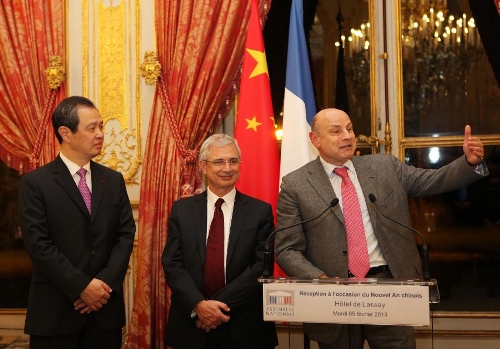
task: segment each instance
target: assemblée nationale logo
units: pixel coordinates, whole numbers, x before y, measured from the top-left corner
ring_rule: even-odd
[[[278,291],[266,290],[265,309],[265,316],[294,317],[294,291],[282,290]]]

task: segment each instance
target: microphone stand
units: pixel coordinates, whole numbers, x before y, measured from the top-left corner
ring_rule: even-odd
[[[278,232],[312,221],[317,219],[323,215],[327,211],[335,206],[339,203],[339,198],[335,198],[330,202],[329,206],[318,215],[312,218],[298,222],[288,226],[278,229],[277,229],[270,233],[266,242],[264,252],[264,263],[263,278],[267,278],[271,276],[270,267],[271,262],[271,258],[270,243],[272,239]]]
[[[377,200],[374,194],[370,193],[368,196],[370,201],[372,202],[380,214],[387,219],[413,232],[419,236],[421,240],[422,244],[422,251],[421,249],[422,258],[423,280],[428,282],[431,278],[429,268],[429,259],[428,246],[424,237],[419,231],[398,221],[397,221],[386,215],[381,211],[376,201]]]

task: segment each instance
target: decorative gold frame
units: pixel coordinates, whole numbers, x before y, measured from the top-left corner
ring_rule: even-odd
[[[397,76],[397,92],[398,127],[397,134],[399,141],[399,158],[404,160],[406,149],[411,148],[444,147],[461,147],[464,139],[463,135],[451,136],[429,137],[405,137],[404,132],[404,110],[403,77],[402,46],[401,35],[402,31],[401,20],[401,0],[394,1],[395,21],[394,41],[397,54],[397,67],[396,72]],[[439,311],[435,311],[431,314],[432,318],[453,319],[500,319],[500,312],[485,312]],[[434,335],[445,336],[480,337],[499,337],[500,331],[480,330],[460,330],[456,331],[452,330],[434,330]],[[500,144],[500,135],[481,135],[481,140],[484,146]],[[416,329],[416,335],[430,335],[430,329]]]
[[[140,178],[140,166],[142,162],[142,103],[140,66],[141,62],[141,27],[140,8],[141,0],[123,0],[113,4],[112,0],[108,3],[104,0],[82,0],[82,57],[82,87],[83,95],[87,96],[96,102],[104,119],[106,136],[102,154],[96,157],[96,161],[122,173],[128,185],[139,185]]]
[[[405,137],[404,132],[404,107],[403,84],[403,74],[402,51],[401,34],[402,30],[401,23],[401,0],[399,0],[394,2],[396,31],[393,34],[394,36],[397,55],[397,91],[398,127],[397,133],[399,141],[399,158],[404,160],[405,148],[412,148],[439,147],[460,146],[463,144],[463,135],[451,136],[429,137]],[[481,135],[481,140],[484,145],[495,145],[500,144],[500,135]]]
[[[357,137],[357,148],[366,149],[370,149],[371,153],[376,153],[380,151],[380,145],[385,145],[385,149],[386,153],[390,153],[391,137],[390,126],[388,123],[385,127],[385,138],[382,140],[378,138],[377,133],[378,118],[376,105],[377,97],[377,65],[380,63],[377,60],[377,47],[375,39],[375,29],[378,24],[375,15],[375,0],[369,0],[367,3],[369,20],[371,25],[370,38],[370,111],[370,135],[359,134]],[[323,48],[324,62],[330,62],[333,60],[334,53],[328,45],[324,44]],[[320,0],[318,4],[318,11],[321,21],[325,22],[326,18],[321,16],[322,11],[321,8],[332,7],[331,1],[325,0]],[[331,81],[326,77],[323,83],[327,92],[331,87]],[[329,63],[325,63],[325,76],[329,76],[331,67],[328,67]],[[324,104],[328,106],[328,95],[323,95]],[[324,27],[324,32],[328,32],[331,38],[331,29]]]

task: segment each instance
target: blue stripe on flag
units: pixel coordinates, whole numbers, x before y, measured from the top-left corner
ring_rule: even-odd
[[[292,5],[290,19],[286,77],[286,81],[285,85],[287,89],[303,100],[306,106],[306,115],[308,123],[311,124],[312,119],[316,113],[315,102],[312,81],[310,73],[308,54],[304,30],[303,15],[303,4],[302,0],[293,0]]]
[[[304,165],[315,158],[318,154],[317,150],[311,143],[309,139],[310,126],[313,118],[316,112],[313,88],[309,64],[305,35],[303,27],[303,5],[302,0],[293,0],[290,19],[287,65],[283,117],[283,135],[281,149],[280,178]]]

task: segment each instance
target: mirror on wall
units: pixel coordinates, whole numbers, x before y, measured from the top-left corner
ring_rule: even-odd
[[[372,22],[370,18],[370,2],[366,0],[319,0],[316,13],[310,35],[311,55],[314,85],[317,96],[318,109],[329,107],[341,107],[350,115],[356,134],[368,136],[372,135],[372,118],[375,114],[372,110],[370,85],[372,81],[370,66],[371,54],[373,39]]]
[[[432,278],[437,279],[441,298],[440,303],[434,305],[434,310],[443,311],[457,311],[496,312],[500,311],[500,281],[496,276],[500,267],[500,145],[485,146],[485,161],[489,170],[489,176],[460,189],[439,195],[410,198],[409,203],[413,227],[423,234],[429,249],[429,262]],[[463,152],[461,145],[456,147],[439,147],[407,148],[405,154],[405,162],[416,167],[429,168],[439,168],[462,156]],[[417,237],[417,243],[421,243]]]
[[[485,134],[500,133],[500,122],[498,111],[500,107],[500,90],[487,55],[483,46],[478,24],[483,18],[474,18],[468,0],[401,0],[402,74],[404,113],[404,137],[424,137],[455,136],[463,134],[463,125],[470,124],[475,134]],[[482,15],[480,6],[475,15]]]
[[[428,243],[432,277],[437,279],[442,301],[433,308],[439,311],[500,312],[500,284],[492,277],[500,267],[499,250],[500,224],[500,146],[500,89],[483,42],[484,30],[488,31],[487,22],[483,16],[490,11],[482,8],[485,3],[471,0],[401,0],[400,4],[402,108],[403,114],[400,121],[403,130],[402,149],[405,163],[418,167],[429,168],[439,168],[463,155],[463,136],[465,124],[471,125],[473,135],[479,135],[485,145],[485,160],[489,169],[490,175],[475,183],[451,192],[427,197],[410,198],[409,202],[413,226],[423,234]]]
[[[10,168],[2,161],[0,161],[0,206],[3,210],[0,210],[0,286],[0,308],[26,308],[31,277],[31,262],[24,247],[20,230],[19,225],[17,206],[18,189],[20,177],[16,171]]]

